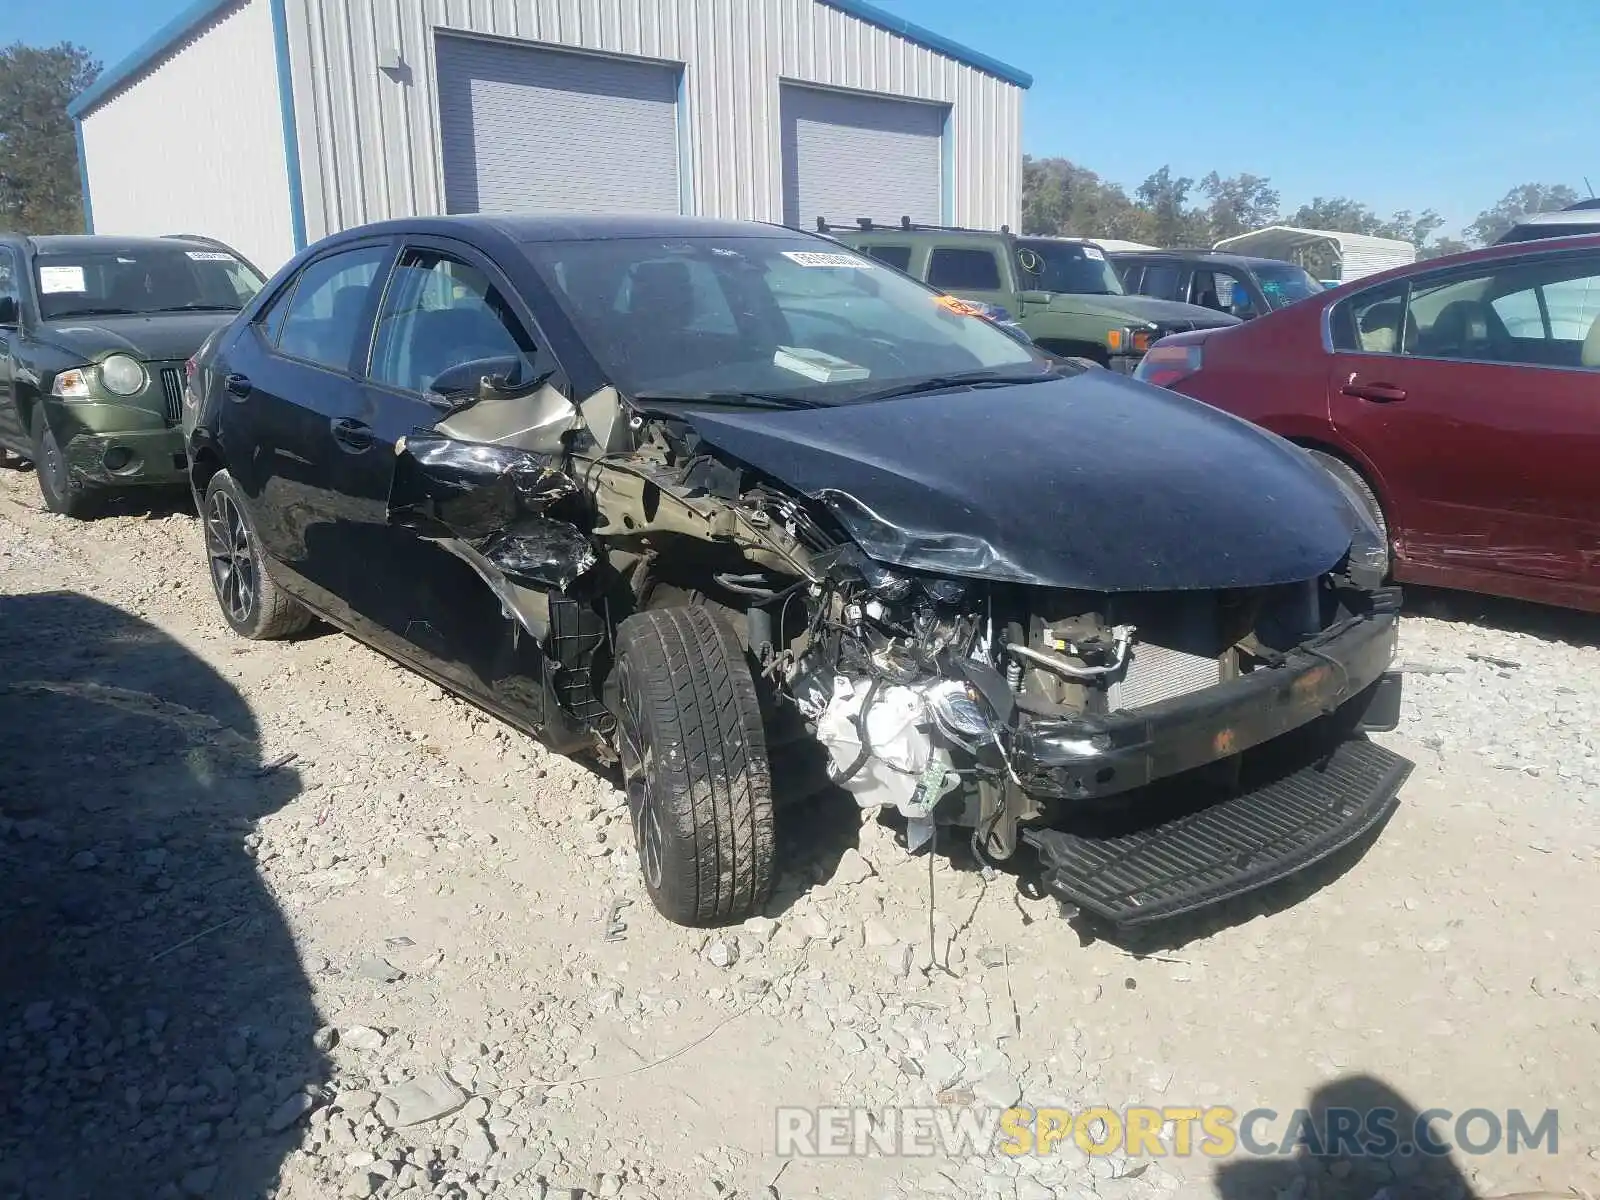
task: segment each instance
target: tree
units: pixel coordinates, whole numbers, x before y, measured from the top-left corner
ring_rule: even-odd
[[[1298,209],[1288,217],[1287,224],[1303,228],[1359,234],[1376,234],[1383,223],[1376,213],[1365,204],[1346,197],[1319,197]]]
[[[1269,178],[1246,173],[1223,179],[1214,170],[1201,181],[1200,190],[1210,201],[1205,214],[1208,225],[1207,241],[1212,242],[1277,223],[1279,215],[1280,193],[1271,187]]]
[[[1513,188],[1495,206],[1480,213],[1478,217],[1465,231],[1472,240],[1481,245],[1490,245],[1511,228],[1524,216],[1544,212],[1561,210],[1577,202],[1580,198],[1575,190],[1565,185],[1548,185],[1529,183]]]
[[[1410,242],[1421,252],[1431,235],[1446,222],[1435,210],[1426,209],[1419,215],[1413,215],[1410,210],[1401,210],[1387,221],[1378,223],[1372,231],[1375,236],[1387,237]]]
[[[1162,246],[1190,246],[1207,244],[1208,228],[1204,214],[1187,206],[1187,198],[1195,182],[1189,177],[1174,177],[1165,164],[1141,183],[1135,194],[1149,218],[1148,239]]]
[[[1443,238],[1419,248],[1419,257],[1423,259],[1431,259],[1465,252],[1473,248],[1468,242],[1453,238]]]
[[[0,226],[24,233],[82,232],[83,226],[79,171],[73,123],[65,111],[70,100],[93,82],[101,67],[83,47],[65,43],[46,48],[31,47],[18,42],[0,51]]]
[[[1118,238],[1138,240],[1145,236],[1147,219],[1120,186],[1105,181],[1095,173],[1064,158],[1024,159],[1023,171],[1022,231],[1026,234]]]

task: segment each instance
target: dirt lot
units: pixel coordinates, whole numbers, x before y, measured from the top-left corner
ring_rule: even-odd
[[[192,515],[131,510],[84,526],[41,513],[30,475],[4,469],[0,485],[0,1197],[152,1196],[751,1197],[1255,1197],[1492,1196],[1521,1191],[1600,1195],[1600,933],[1600,621],[1460,598],[1426,597],[1404,628],[1403,659],[1415,668],[1404,728],[1388,742],[1419,764],[1382,836],[1308,879],[1141,945],[1118,945],[962,861],[936,860],[930,970],[928,859],[905,857],[886,828],[832,804],[783,816],[784,875],[769,917],[711,937],[666,925],[643,897],[620,797],[608,779],[556,757],[334,632],[259,646],[232,637],[216,615]],[[935,1105],[944,1104],[1273,1108],[1256,1140],[1279,1141],[1293,1110],[1345,1105],[1559,1113],[1559,1149],[1448,1157],[1086,1155],[1069,1141],[1052,1156],[779,1157],[778,1107]]]

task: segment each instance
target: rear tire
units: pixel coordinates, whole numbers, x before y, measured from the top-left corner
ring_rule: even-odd
[[[65,456],[45,418],[41,405],[33,410],[30,432],[34,448],[35,474],[43,503],[48,510],[78,520],[86,520],[96,515],[104,498],[101,492],[73,478]]]
[[[761,910],[771,894],[775,856],[772,787],[757,689],[736,636],[705,607],[655,609],[628,617],[618,626],[615,664],[607,692],[617,719],[617,741],[646,889],[659,912],[681,926],[707,926],[741,920]]]
[[[312,621],[311,613],[277,586],[267,573],[259,541],[241,492],[226,470],[217,472],[208,483],[201,512],[210,574],[223,617],[237,634],[253,640],[273,640],[289,637],[304,630]]]
[[[1393,549],[1388,524],[1379,498],[1362,473],[1341,459],[1322,451],[1308,448],[1307,453],[1328,473],[1346,484],[1363,503],[1383,538],[1385,547],[1384,578],[1388,578],[1393,568]]]

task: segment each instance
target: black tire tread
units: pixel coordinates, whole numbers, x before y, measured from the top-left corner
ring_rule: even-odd
[[[661,886],[651,897],[663,914],[681,925],[704,926],[740,920],[760,910],[771,895],[775,846],[771,777],[756,687],[734,633],[704,607],[654,609],[629,617],[617,628],[618,657],[628,657],[634,687],[640,688],[656,764],[655,793],[661,808],[664,838]]]
[[[207,519],[205,509],[213,492],[219,489],[227,490],[248,526],[256,562],[257,618],[250,630],[244,630],[230,624],[237,632],[251,640],[281,640],[303,632],[312,622],[313,614],[276,584],[267,572],[253,520],[236,485],[227,470],[219,470],[208,483],[201,511],[202,523]]]
[[[1350,486],[1368,507],[1370,514],[1384,538],[1391,570],[1393,562],[1393,541],[1381,501],[1363,473],[1358,469],[1335,455],[1312,448],[1307,448],[1307,452],[1324,469]]]
[[[46,425],[42,407],[36,406],[31,417],[29,433],[34,450],[34,470],[42,501],[48,510],[76,520],[88,520],[99,513],[104,497],[99,489],[89,488],[69,478],[66,494],[53,496],[45,465],[46,457],[43,450],[43,438]]]

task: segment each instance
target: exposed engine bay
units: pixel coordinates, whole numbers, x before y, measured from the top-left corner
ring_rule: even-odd
[[[846,790],[863,808],[892,808],[906,819],[908,849],[919,849],[942,827],[962,828],[981,857],[1004,860],[1016,852],[1026,828],[1049,825],[1074,805],[1100,801],[1182,772],[1234,761],[1250,748],[1359,700],[1364,727],[1383,728],[1384,715],[1370,712],[1394,652],[1398,595],[1381,586],[1380,543],[1351,514],[1342,546],[1308,532],[1255,582],[1215,573],[1195,587],[1105,589],[1036,583],[1000,538],[957,529],[915,531],[879,512],[873,496],[794,485],[707,440],[693,406],[627,403],[610,388],[577,406],[550,390],[508,402],[486,377],[480,398],[402,444],[389,515],[468,561],[500,598],[506,615],[542,646],[552,671],[603,677],[604,633],[630,612],[679,603],[707,606],[737,632],[776,720],[797,721],[826,753],[825,781]],[[604,616],[580,663],[552,636],[551,601],[577,600]],[[597,702],[578,714],[604,754],[612,728]],[[1299,578],[1279,578],[1319,556],[1320,568]],[[1141,562],[1138,583],[1157,576],[1157,566]],[[1012,521],[1041,519],[1018,509]]]

